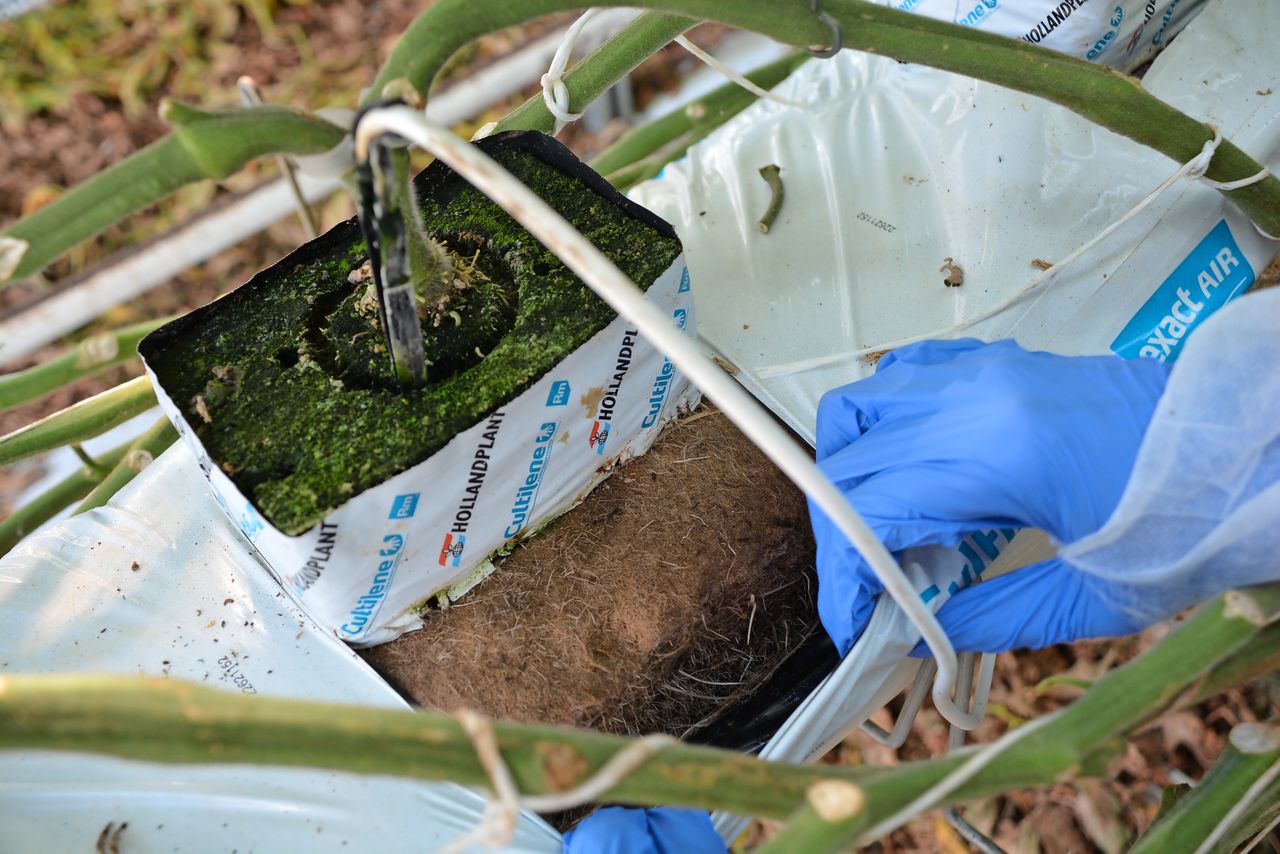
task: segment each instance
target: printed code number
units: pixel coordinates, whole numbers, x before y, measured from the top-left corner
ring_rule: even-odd
[[[868,223],[889,233],[896,231],[896,226],[879,219],[871,216],[865,212],[859,212],[857,219]]]

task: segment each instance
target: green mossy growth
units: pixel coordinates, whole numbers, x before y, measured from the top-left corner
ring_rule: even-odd
[[[397,390],[367,281],[360,272],[368,253],[353,221],[336,228],[223,299],[161,331],[143,352],[170,398],[182,408],[210,456],[273,525],[288,534],[303,533],[348,499],[425,459],[523,391],[613,320],[616,315],[555,257],[492,202],[457,177],[449,176],[420,192],[426,234],[447,246],[464,274],[444,303],[420,310],[429,367],[429,385],[407,392]],[[636,282],[647,288],[677,258],[681,248],[676,238],[633,216],[580,177],[566,175],[519,147],[496,146],[490,153],[578,228]]]

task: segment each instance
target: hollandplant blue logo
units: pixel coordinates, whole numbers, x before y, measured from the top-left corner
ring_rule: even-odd
[[[691,286],[689,271],[686,265],[682,272],[677,292],[680,293],[690,292]]]
[[[1112,351],[1125,358],[1141,357],[1169,363],[1175,361],[1187,336],[1194,327],[1251,285],[1256,275],[1236,242],[1226,222],[1222,220],[1199,243],[1156,290],[1111,344]]]
[[[553,382],[547,399],[546,406],[550,407],[557,406],[564,406],[568,404],[571,396],[570,383],[564,380]]]
[[[392,503],[388,519],[405,519],[410,518],[415,514],[421,493],[415,493],[397,495]]]

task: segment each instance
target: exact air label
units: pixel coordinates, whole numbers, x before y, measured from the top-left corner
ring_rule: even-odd
[[[1125,358],[1148,358],[1170,363],[1176,360],[1186,336],[1195,326],[1249,287],[1256,276],[1224,219],[1207,234],[1143,305],[1111,344],[1111,351]]]

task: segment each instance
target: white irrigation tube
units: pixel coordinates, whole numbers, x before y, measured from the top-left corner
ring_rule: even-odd
[[[932,692],[935,706],[950,723],[973,730],[982,719],[959,707],[951,697],[958,670],[956,653],[933,613],[921,601],[890,553],[871,531],[863,519],[794,440],[756,399],[705,355],[616,266],[552,208],[488,156],[420,112],[401,105],[369,110],[355,131],[356,159],[366,158],[371,140],[384,133],[395,133],[443,161],[500,206],[560,258],[609,305],[629,320],[734,422],[802,491],[815,501],[867,561],[890,596],[915,624],[934,656],[939,673]]]

